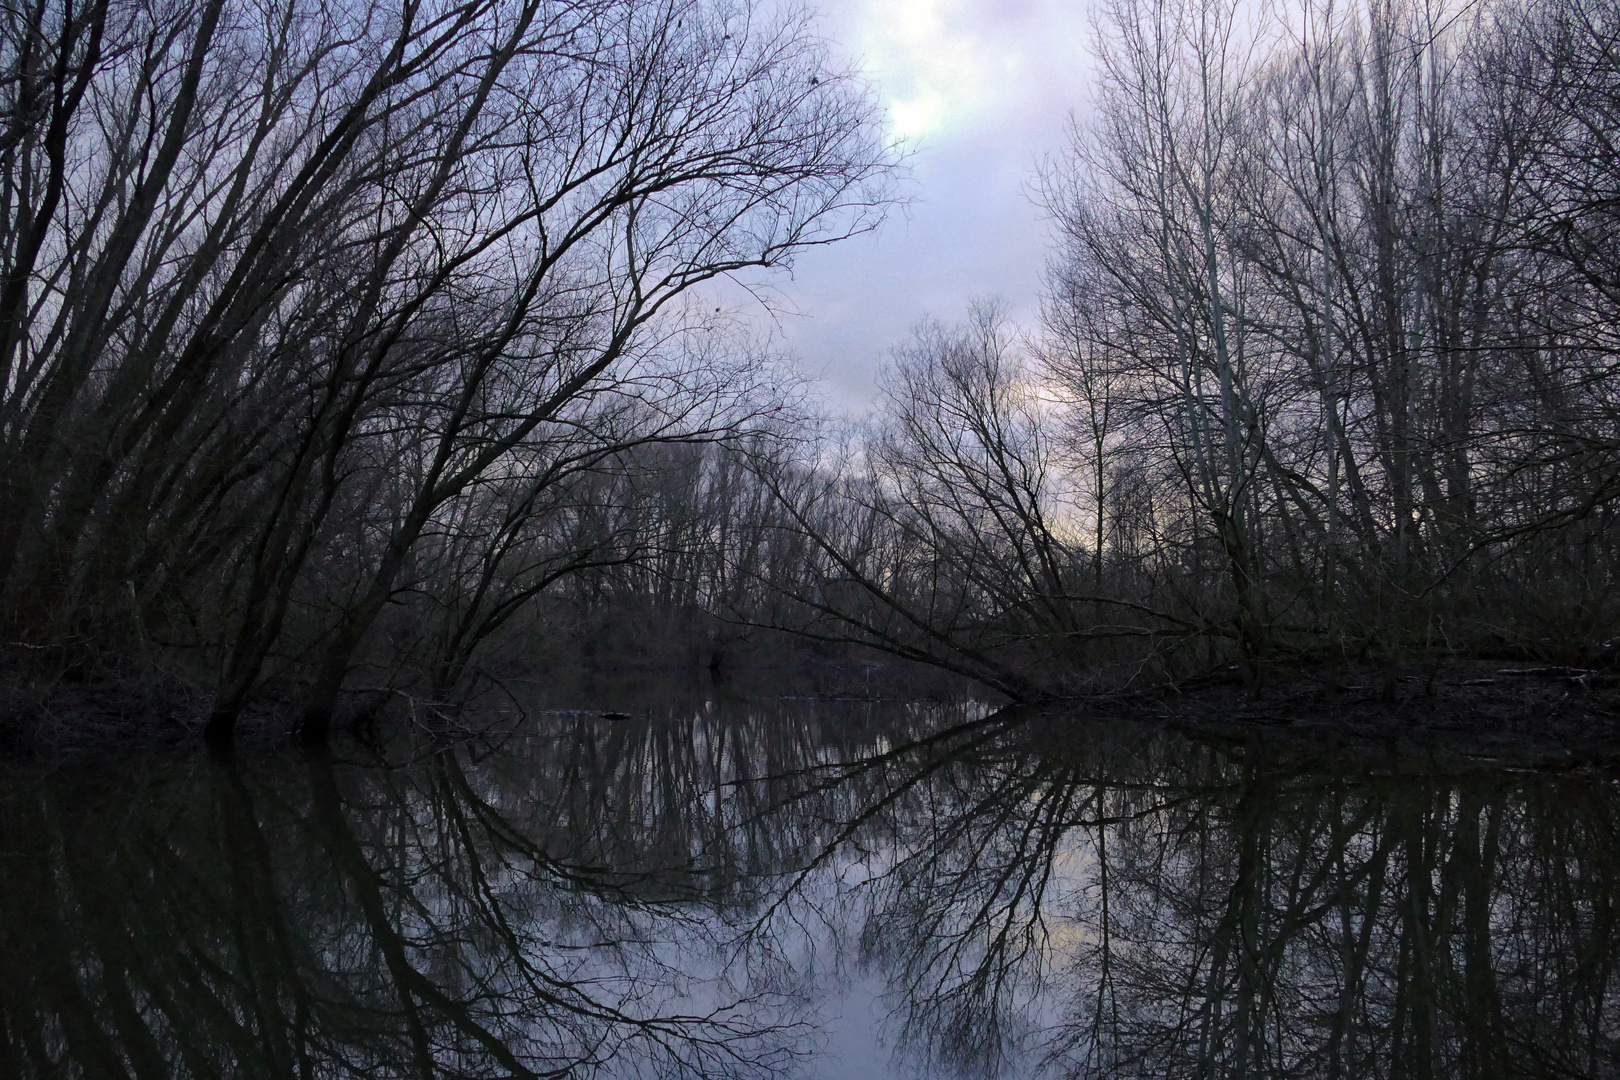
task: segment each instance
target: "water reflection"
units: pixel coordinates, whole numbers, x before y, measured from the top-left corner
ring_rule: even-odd
[[[897,1068],[1055,1076],[1610,1076],[1619,1074],[1620,786],[1596,772],[1539,773],[1363,746],[1325,746],[1281,735],[1218,745],[1147,728],[945,710],[786,705],[630,722],[551,714],[485,739],[342,748],[329,756],[271,752],[225,764],[190,755],[9,769],[0,802],[0,1076],[745,1076],[832,1070],[821,1031],[851,976],[876,986]]]
[[[993,1071],[1013,1048],[1060,1076],[1614,1076],[1620,1051],[1615,991],[1620,947],[1616,787],[1596,777],[1530,775],[1493,768],[1444,769],[1392,755],[1322,751],[1279,738],[1222,748],[1104,729],[1086,738],[1034,738],[1029,730],[937,778],[927,805],[896,836],[894,865],[873,887],[863,945],[896,988],[907,1041],[942,1062]]]

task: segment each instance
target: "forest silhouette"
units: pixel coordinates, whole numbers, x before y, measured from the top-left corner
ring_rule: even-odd
[[[1054,227],[1041,326],[1017,329],[992,301],[895,346],[876,414],[859,424],[819,415],[807,387],[717,295],[718,282],[763,282],[805,250],[874,229],[908,190],[873,90],[817,37],[811,12],[715,0],[437,0],[394,7],[304,0],[44,0],[0,17],[0,612],[9,716],[72,714],[50,704],[74,686],[191,708],[223,744],[245,711],[277,710],[318,741],[334,718],[397,700],[467,701],[540,657],[610,666],[632,657],[719,670],[783,651],[849,660],[872,649],[968,677],[1014,700],[1104,694],[1235,673],[1253,695],[1279,670],[1373,663],[1391,696],[1400,671],[1452,657],[1512,657],[1590,672],[1615,660],[1620,423],[1615,362],[1620,312],[1620,9],[1597,0],[1499,0],[1450,8],[1386,1],[1257,9],[1225,0],[1101,0],[1093,10],[1092,100],[1033,183]]]

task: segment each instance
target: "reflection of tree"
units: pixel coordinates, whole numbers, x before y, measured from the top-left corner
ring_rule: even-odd
[[[1031,729],[941,775],[901,829],[887,871],[873,881],[864,944],[899,993],[905,1038],[940,1061],[968,1072],[994,1071],[1023,1035],[1037,1037],[1054,1072],[1079,1076],[1594,1076],[1620,1071],[1619,799],[1611,785],[1575,776],[1516,775],[1481,769],[1446,774],[1394,757],[1351,764],[1309,755],[1279,740],[1219,752],[1175,739],[1107,733],[1065,739]]]
[[[91,1076],[548,1076],[595,1071],[690,1076],[770,1073],[788,1062],[800,1033],[770,994],[706,984],[702,973],[718,922],[693,900],[711,887],[688,841],[710,801],[669,798],[706,780],[692,741],[644,725],[598,738],[565,737],[528,755],[520,745],[486,758],[472,745],[435,749],[404,765],[347,766],[321,755],[244,765],[186,762],[152,765],[148,782],[77,770],[17,785],[0,804],[7,889],[0,891],[0,948],[7,977],[0,989],[0,1074],[20,1077]]]
[[[181,758],[119,772],[87,764],[12,779],[0,804],[0,1076],[515,1076],[590,1073],[698,1076],[766,1072],[787,1064],[805,1032],[805,964],[847,941],[888,985],[902,1042],[938,1064],[981,1075],[1012,1064],[1076,1076],[1602,1076],[1620,1073],[1620,789],[1596,778],[1437,765],[1392,751],[1323,749],[1295,736],[1203,744],[1147,729],[911,714],[882,719],[784,707],[777,712],[614,723],[559,717],[504,742],[409,745],[359,763],[275,754],[230,766]]]

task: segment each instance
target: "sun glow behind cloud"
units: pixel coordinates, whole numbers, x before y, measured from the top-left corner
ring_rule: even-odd
[[[891,128],[907,148],[909,206],[894,213],[881,233],[806,255],[780,289],[776,328],[809,370],[822,372],[828,396],[860,413],[875,399],[873,376],[889,351],[924,314],[956,322],[974,298],[999,297],[1023,326],[1037,321],[1041,274],[1048,252],[1047,226],[1029,190],[1041,157],[1062,150],[1067,112],[1087,105],[1086,0],[779,0],[789,4],[806,2],[820,10],[819,27],[837,56],[872,82]]]
[[[888,102],[894,133],[910,141],[929,136],[970,119],[976,105],[982,111],[989,87],[983,46],[965,31],[960,5],[949,0],[901,0],[868,5],[861,44],[879,78],[879,86]]]
[[[1023,87],[1029,42],[1012,40],[996,32],[994,7],[968,0],[855,0],[846,18],[857,30],[858,38],[851,43],[876,81],[887,107],[895,134],[909,141],[951,136],[978,125],[999,112]]]

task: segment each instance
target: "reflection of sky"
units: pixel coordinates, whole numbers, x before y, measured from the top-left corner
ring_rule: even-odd
[[[975,297],[1000,296],[1021,322],[1034,322],[1046,249],[1045,223],[1027,193],[1038,159],[1061,148],[1068,109],[1084,105],[1085,4],[1076,0],[822,0],[822,31],[840,53],[872,79],[894,128],[910,145],[914,204],[875,235],[802,256],[793,279],[780,282],[781,334],[807,371],[824,375],[823,391],[833,406],[857,409],[870,400],[873,374],[888,350],[925,314],[956,321]]]
[[[884,1007],[881,1000],[884,989],[880,979],[863,975],[847,979],[822,1008],[824,1041],[819,1055],[801,1064],[803,1080],[889,1080],[914,1074],[897,1060],[880,1032]]]

